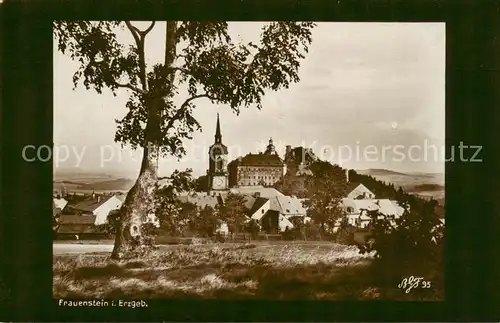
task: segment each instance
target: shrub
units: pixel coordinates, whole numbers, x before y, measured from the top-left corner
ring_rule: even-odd
[[[405,209],[403,214],[400,218],[393,220],[376,211],[367,212],[371,219],[369,225],[370,235],[370,239],[359,246],[361,253],[370,252],[375,251],[375,256],[379,261],[392,267],[405,268],[413,270],[418,270],[418,268],[435,268],[442,265],[444,238],[444,227],[434,212],[434,202],[415,201],[410,206],[408,202],[400,205]]]
[[[353,244],[354,242],[354,233],[356,230],[356,228],[348,223],[347,218],[346,218],[341,221],[338,231],[335,234],[335,242],[346,245]]]

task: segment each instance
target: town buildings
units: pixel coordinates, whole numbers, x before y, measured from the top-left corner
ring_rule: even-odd
[[[310,175],[307,165],[316,158],[310,149],[304,149],[301,147],[292,148],[291,146],[286,146],[286,152],[283,160],[278,153],[271,137],[264,153],[249,153],[244,156],[235,159],[228,163],[228,149],[222,142],[222,138],[219,115],[217,115],[217,120],[215,137],[215,141],[209,150],[209,166],[207,171],[208,181],[207,192],[219,192],[227,190],[229,188],[255,186],[271,187],[278,182],[284,179],[285,175],[290,174],[297,176]]]

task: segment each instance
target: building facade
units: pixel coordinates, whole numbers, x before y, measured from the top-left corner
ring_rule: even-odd
[[[271,138],[265,152],[257,154],[248,154],[245,156],[232,161],[229,165],[229,187],[242,186],[271,186],[283,178],[286,173],[286,165],[276,152],[272,139]]]

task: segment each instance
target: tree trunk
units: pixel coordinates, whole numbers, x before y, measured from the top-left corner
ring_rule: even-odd
[[[148,118],[145,133],[145,139],[143,157],[140,172],[136,182],[129,192],[124,203],[121,208],[120,213],[120,219],[116,234],[114,248],[112,254],[112,258],[117,259],[122,259],[135,256],[139,250],[147,248],[149,238],[142,229],[143,224],[147,221],[148,214],[155,213],[155,189],[158,177],[158,169],[160,134],[160,123],[162,111],[159,104],[163,98],[159,98],[153,93],[146,93],[149,99],[145,100],[148,108]],[[176,22],[167,22],[166,33],[165,67],[171,67],[175,60],[176,52]],[[143,89],[147,92],[148,88],[146,78],[144,51],[144,39],[142,39],[139,48],[139,56],[141,69],[141,73],[143,77]],[[175,78],[175,72],[170,70],[167,84],[165,84],[166,92],[170,91]]]
[[[154,195],[155,185],[157,181],[157,163],[158,147],[151,145],[144,147],[143,158],[140,173],[136,182],[129,192],[123,205],[120,211],[120,219],[116,234],[114,249],[112,254],[112,258],[117,259],[127,258],[135,255],[139,249],[144,248],[147,237],[143,234],[142,225],[146,222],[148,214],[154,211]]]

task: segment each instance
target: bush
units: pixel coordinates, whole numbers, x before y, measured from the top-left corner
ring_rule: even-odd
[[[347,245],[354,244],[354,233],[356,232],[357,228],[349,224],[348,223],[346,218],[340,225],[340,226],[337,232],[335,233],[334,238],[335,242],[341,244]]]
[[[376,211],[367,212],[371,219],[369,226],[370,233],[368,241],[362,244],[358,245],[362,254],[363,253],[375,251],[375,256],[381,263],[389,265],[392,268],[409,269],[414,271],[420,268],[436,268],[441,267],[443,258],[444,234],[444,227],[434,212],[434,202],[416,201],[410,205],[404,202],[402,205],[405,210],[403,214],[400,218],[393,220]]]

